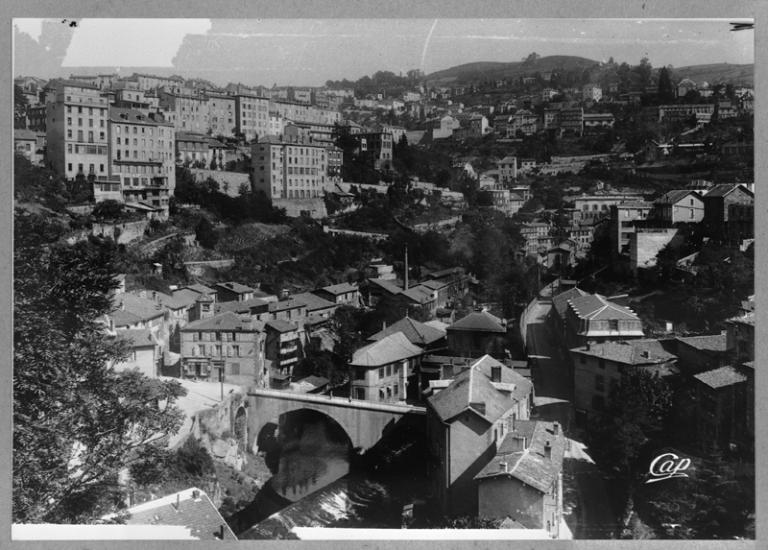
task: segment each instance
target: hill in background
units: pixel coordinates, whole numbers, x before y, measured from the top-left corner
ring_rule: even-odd
[[[674,75],[679,79],[688,78],[699,84],[705,81],[712,85],[721,82],[728,82],[738,85],[753,86],[754,80],[754,64],[739,64],[717,63],[715,64],[699,65],[673,68]]]
[[[432,73],[425,78],[430,84],[453,83],[461,83],[482,80],[491,80],[516,78],[527,75],[557,71],[569,71],[595,68],[601,64],[597,61],[577,56],[563,56],[558,55],[538,58],[532,61],[506,62],[477,62],[465,64]]]

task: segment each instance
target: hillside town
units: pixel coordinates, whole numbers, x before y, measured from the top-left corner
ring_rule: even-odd
[[[130,466],[113,463],[117,489],[101,495],[84,476],[40,504],[27,494],[52,483],[14,455],[14,524],[107,522],[184,528],[201,539],[296,538],[303,527],[503,529],[509,538],[754,538],[754,89],[747,79],[694,80],[644,58],[639,65],[533,53],[509,75],[483,75],[468,67],[432,74],[379,72],[356,81],[330,81],[319,87],[267,86],[148,74],[72,74],[67,78],[14,78],[15,334],[15,423],[18,430],[43,419],[33,409],[46,384],[69,385],[68,369],[42,374],[50,353],[34,343],[48,339],[76,363],[79,352],[121,381],[119,389],[159,415],[142,425],[142,445],[124,447]],[[695,466],[682,477],[652,484],[654,458],[666,454]],[[82,449],[56,471],[87,471],[95,456]],[[348,502],[329,517],[319,515],[341,490]],[[85,450],[96,437],[79,430],[73,440]],[[14,434],[17,451],[35,430]],[[175,405],[179,415],[160,419]]]

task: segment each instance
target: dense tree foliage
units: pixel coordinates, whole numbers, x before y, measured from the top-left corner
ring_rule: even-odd
[[[117,473],[129,464],[137,450],[176,431],[180,424],[180,414],[172,404],[184,391],[178,383],[150,380],[136,371],[117,373],[109,366],[124,357],[126,350],[124,342],[108,338],[99,319],[112,309],[110,293],[117,287],[114,243],[92,240],[69,245],[61,241],[63,227],[43,217],[17,209],[15,214],[14,285],[13,520],[20,522],[65,522],[86,520],[104,511],[104,506],[115,502]]]

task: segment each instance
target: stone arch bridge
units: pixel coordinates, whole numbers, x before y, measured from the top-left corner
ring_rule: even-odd
[[[281,415],[294,411],[305,409],[321,412],[335,421],[343,428],[350,440],[353,447],[366,450],[371,448],[387,433],[405,417],[425,422],[425,411],[423,407],[401,404],[389,404],[322,395],[297,393],[262,389],[253,389],[248,392],[248,444],[251,450],[259,434],[266,425],[277,420]]]

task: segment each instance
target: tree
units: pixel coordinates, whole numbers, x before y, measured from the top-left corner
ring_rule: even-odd
[[[124,210],[124,204],[118,201],[109,198],[108,200],[102,201],[96,204],[93,209],[92,214],[94,218],[104,220],[118,220],[123,216]]]
[[[625,374],[618,385],[611,392],[605,409],[596,420],[590,423],[588,429],[588,441],[596,462],[608,466],[617,478],[630,482],[638,472],[636,462],[645,445],[660,434],[666,424],[672,405],[672,391],[666,381],[657,375],[638,369]]]
[[[206,217],[202,217],[195,228],[196,239],[204,248],[213,249],[218,241],[218,237],[211,222]]]
[[[664,102],[668,102],[674,100],[675,95],[674,90],[667,67],[662,67],[659,73],[658,91],[659,99]]]
[[[62,228],[44,217],[16,209],[14,221],[14,268],[15,282],[14,307],[13,446],[13,522],[59,522],[86,521],[100,514],[115,496],[117,475],[135,459],[139,450],[176,432],[181,424],[181,414],[174,406],[175,399],[185,393],[179,383],[148,379],[137,371],[117,372],[110,366],[125,357],[127,349],[122,341],[106,336],[100,319],[113,309],[111,294],[117,287],[114,242],[94,239],[70,245],[62,240]]]

